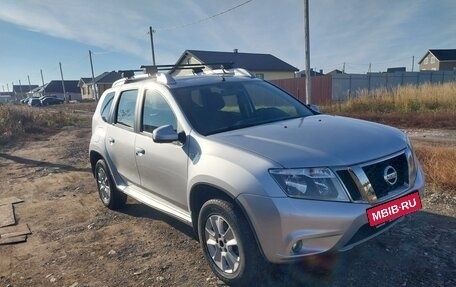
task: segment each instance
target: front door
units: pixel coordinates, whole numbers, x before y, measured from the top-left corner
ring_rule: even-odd
[[[136,155],[136,161],[141,181],[141,186],[150,192],[171,202],[176,206],[187,211],[187,198],[186,194],[187,174],[187,163],[188,157],[185,151],[186,146],[180,142],[168,143],[155,143],[152,138],[152,133],[155,128],[165,125],[172,125],[176,130],[178,125],[176,118],[171,108],[165,99],[158,91],[146,89],[142,109],[142,117],[140,133],[136,135],[135,149]]]

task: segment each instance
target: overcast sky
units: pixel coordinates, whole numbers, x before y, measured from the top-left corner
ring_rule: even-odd
[[[40,70],[42,68],[45,82],[60,79],[59,62],[62,62],[64,78],[74,80],[91,76],[88,51],[92,49],[95,76],[105,71],[139,68],[141,64],[152,64],[148,26],[154,27],[155,56],[158,64],[174,64],[183,52],[188,49],[219,51],[231,51],[236,48],[243,52],[271,54],[300,69],[305,68],[304,47],[304,15],[303,0],[253,0],[237,8],[215,17],[211,17],[241,4],[248,0],[201,1],[167,0],[19,0],[0,0],[0,83],[5,90],[13,84],[28,84],[27,74],[33,84],[41,84]],[[342,69],[344,62],[346,73],[367,73],[370,63],[372,72],[385,71],[387,67],[405,66],[409,71],[412,67],[412,57],[415,56],[415,72],[418,68],[417,63],[428,49],[456,48],[456,0],[427,1],[423,0],[317,0],[310,0],[311,67],[329,72],[334,69]]]

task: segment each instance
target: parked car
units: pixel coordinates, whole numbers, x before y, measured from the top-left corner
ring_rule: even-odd
[[[40,102],[39,98],[33,97],[29,99],[27,103],[30,106],[36,107],[37,106],[41,106],[41,100]]]
[[[176,77],[161,73],[121,79],[103,93],[93,116],[90,146],[90,161],[102,203],[110,209],[120,208],[125,204],[127,195],[192,226],[200,241],[205,258],[215,275],[228,284],[245,285],[259,283],[270,262],[284,264],[301,260],[308,256],[348,250],[388,229],[402,219],[402,215],[419,209],[419,195],[424,193],[424,176],[407,136],[400,130],[376,123],[318,113],[282,90],[242,69],[232,69],[188,76]],[[413,209],[406,209],[401,202],[412,199]],[[387,208],[395,203],[395,208]]]
[[[28,102],[31,98],[32,97],[27,97],[25,98],[20,100],[20,103],[24,104],[28,104]]]
[[[45,97],[40,100],[41,101],[41,105],[44,106],[60,104],[63,104],[64,102],[64,100],[54,97]]]
[[[46,98],[56,98],[56,96],[52,95],[44,95],[39,97],[40,101]]]

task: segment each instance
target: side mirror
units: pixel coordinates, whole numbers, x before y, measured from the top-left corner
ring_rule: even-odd
[[[179,134],[175,131],[171,125],[166,125],[157,128],[153,130],[152,137],[153,141],[157,143],[169,143],[180,140],[179,139]]]
[[[320,110],[318,106],[314,104],[311,104],[307,106],[313,111],[317,113],[320,113]]]

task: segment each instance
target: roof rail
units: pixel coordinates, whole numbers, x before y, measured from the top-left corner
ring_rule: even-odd
[[[255,78],[256,76],[252,73],[245,69],[241,68],[236,68],[232,69],[218,69],[205,72],[204,74],[212,75],[227,76],[244,77]]]
[[[135,72],[140,72],[143,70],[139,70],[135,69],[137,70],[119,70],[118,73],[120,73],[122,78],[132,78],[135,74]]]
[[[142,65],[140,71],[139,69],[129,70],[121,70],[117,71],[121,74],[122,78],[112,84],[113,87],[126,83],[138,81],[151,77],[156,77],[158,82],[168,85],[172,85],[176,83],[175,79],[170,75],[172,74],[160,72],[163,71],[167,71],[179,69],[192,69],[194,74],[218,75],[223,76],[234,76],[255,78],[255,75],[243,68],[233,68],[234,63],[230,62],[223,63],[214,63],[194,64],[172,65]],[[207,66],[215,67],[219,66],[221,68],[203,72],[203,70]],[[136,72],[142,72],[145,74],[135,75]]]
[[[157,81],[164,84],[168,85],[172,85],[176,83],[176,81],[174,79],[169,73],[164,73],[160,72],[156,74],[157,76]]]
[[[149,77],[149,75],[142,74],[140,75],[135,75],[135,72],[140,72],[143,70],[119,70],[118,72],[120,73],[122,78],[116,81],[112,84],[112,88],[113,87],[124,84],[125,83],[137,81],[144,79]]]
[[[255,74],[254,74],[247,70],[243,68],[237,68],[233,69],[235,76],[241,76],[253,78],[256,78]]]
[[[195,70],[201,72],[205,67],[206,66],[218,66],[221,68],[226,69],[230,69],[232,68],[234,63],[232,62],[217,62],[213,63],[191,64],[184,64],[178,65],[174,64],[170,65],[142,65],[141,68],[142,69],[147,73],[152,75],[157,73],[159,71],[169,71],[179,69],[191,69],[195,71]]]
[[[141,68],[144,69],[145,73],[149,74],[150,75],[154,75],[158,73],[160,71],[170,71],[176,69],[192,69],[194,74],[201,73],[205,67],[203,66],[205,65],[197,64],[187,64],[185,65],[142,65]]]

